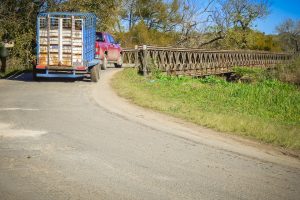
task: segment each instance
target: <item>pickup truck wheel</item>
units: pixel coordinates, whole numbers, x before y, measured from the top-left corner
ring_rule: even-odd
[[[122,68],[123,60],[121,56],[120,58],[119,58],[117,63],[115,63],[114,62],[115,68]]]
[[[91,78],[91,81],[94,82],[98,82],[99,76],[99,70],[97,65],[96,65],[92,67],[91,70],[90,74]]]
[[[107,68],[108,63],[107,58],[108,57],[104,56],[103,62],[101,66],[102,71],[103,70],[106,70]]]

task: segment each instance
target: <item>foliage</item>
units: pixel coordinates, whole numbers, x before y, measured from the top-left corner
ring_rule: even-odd
[[[274,68],[269,68],[271,69],[266,70],[259,68],[253,67],[255,68],[245,67],[234,67],[233,70],[234,74],[238,76],[239,78],[246,77],[252,80],[252,82],[259,82],[267,80],[274,80],[286,83],[288,83],[296,85],[300,85],[300,57],[297,57],[290,62],[290,63],[282,65],[278,65]]]
[[[76,1],[78,0],[68,0],[66,1],[62,1],[59,6],[54,8],[54,10],[59,11],[81,12],[92,12],[96,14],[98,18],[97,29],[103,31],[112,31],[114,27],[118,20],[120,10],[120,6],[121,0],[84,0]]]
[[[279,37],[281,41],[282,48],[288,51],[294,51],[299,52],[300,50],[300,20],[296,21],[297,20],[294,21],[290,19],[288,19],[285,21],[276,28],[278,33],[279,33]]]
[[[128,21],[128,30],[131,30],[134,26],[142,21],[146,25],[148,29],[152,29],[159,30],[163,32],[174,30],[177,24],[181,23],[182,15],[179,11],[179,7],[180,9],[181,3],[177,0],[173,0],[169,2],[161,0],[126,0],[124,3],[125,5],[122,10],[122,14],[121,16],[123,20]]]
[[[259,0],[255,1],[249,0],[219,0],[214,11],[213,10],[212,19],[213,23],[209,27],[208,32],[211,33],[212,38],[202,44],[207,45],[213,43],[223,44],[218,42],[218,41],[226,39],[230,41],[225,42],[225,45],[229,46],[234,43],[234,47],[241,49],[249,49],[249,45],[247,40],[252,27],[255,21],[264,17],[268,15],[269,11],[269,0]]]
[[[226,80],[223,79],[219,77],[211,75],[212,76],[206,76],[203,78],[202,78],[198,80],[202,83],[209,84],[220,84],[225,85],[227,84]]]
[[[265,34],[258,31],[249,30],[247,35],[246,37],[247,45],[248,49],[252,50],[269,51],[277,52],[282,51],[279,41],[274,36],[270,35],[265,35]]]
[[[211,128],[229,133],[245,136],[284,147],[295,149],[300,149],[300,104],[300,92],[296,86],[291,85],[270,79],[266,79],[252,84],[234,83],[227,82],[219,77],[208,76],[203,79],[198,79],[187,77],[170,77],[159,73],[147,79],[137,75],[135,70],[129,69],[118,74],[113,81],[113,86],[121,96],[125,97],[142,106],[158,110],[193,122]]]
[[[160,0],[124,0],[122,8],[120,13],[121,22],[122,26],[119,27],[119,32],[116,32],[116,35],[121,42],[127,46],[133,46],[137,44],[141,45],[142,44],[166,46],[174,45],[177,41],[178,37],[178,31],[184,20],[184,12],[182,11],[183,5],[183,1],[177,0],[166,1]]]
[[[267,80],[265,79],[269,79],[271,80],[275,79],[275,77],[270,75],[269,71],[261,68],[253,67],[234,67],[233,69],[233,73],[240,79],[246,79],[253,83],[254,82],[261,82]]]
[[[23,67],[28,68],[30,67],[35,58],[33,50],[35,45],[35,32],[36,16],[39,9],[42,1],[37,1],[25,0],[21,1],[15,0],[6,0],[0,2],[0,37],[1,41],[15,41],[15,46],[10,52],[10,57],[13,57],[14,63],[21,63]]]
[[[260,0],[256,1],[248,0],[229,0],[227,1],[221,1],[222,9],[226,12],[228,13],[229,21],[229,23],[232,23],[232,26],[236,28],[237,27],[241,28],[244,31],[248,30],[253,24],[254,21],[267,15],[269,11],[269,1],[267,0]]]
[[[168,33],[161,32],[157,30],[153,29],[148,30],[148,28],[143,21],[141,21],[128,32],[124,33],[117,33],[115,34],[124,46],[128,47],[132,47],[137,44],[157,45],[158,46],[169,46],[170,44],[174,44],[176,41],[177,37],[176,33],[172,32]]]
[[[282,46],[276,35],[265,35],[264,33],[250,29],[246,31],[243,31],[239,28],[231,28],[226,31],[226,33],[222,39],[223,40],[218,40],[213,43],[209,44],[206,45],[206,48],[221,49],[236,49],[234,50],[243,49],[254,50],[263,51],[267,51],[278,52],[282,51]],[[216,37],[214,33],[210,33],[206,34],[206,37],[211,38],[212,38]]]
[[[272,74],[273,77],[283,82],[294,83],[292,84],[300,85],[300,58],[299,56],[286,65],[278,65],[275,69],[270,71],[269,73]]]

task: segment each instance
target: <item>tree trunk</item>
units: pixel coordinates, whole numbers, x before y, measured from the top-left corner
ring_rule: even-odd
[[[1,72],[5,73],[6,69],[6,57],[1,57]]]

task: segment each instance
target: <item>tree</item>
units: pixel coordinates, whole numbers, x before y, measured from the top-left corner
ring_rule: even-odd
[[[122,29],[119,29],[121,33],[116,34],[123,42],[131,46],[134,44],[132,43],[139,44],[164,45],[170,46],[173,45],[177,42],[179,36],[182,32],[186,30],[187,24],[186,22],[192,22],[191,18],[188,18],[187,12],[188,8],[184,4],[186,0],[171,0],[167,1],[163,0],[123,0],[122,5],[121,13],[120,15],[122,23],[121,24],[126,26]]]
[[[12,65],[30,67],[35,58],[35,53],[33,50],[35,46],[36,19],[36,17],[41,8],[46,4],[51,5],[55,3],[55,0],[51,1],[51,0],[45,1],[47,0],[21,0],[5,0],[0,2],[0,41],[15,41],[15,47],[10,50],[10,56],[12,61],[13,61]]]
[[[283,23],[276,27],[280,39],[283,46],[283,49],[291,51],[291,50],[294,51],[299,52],[300,50],[300,20],[296,21],[297,20],[288,19],[287,20],[283,22]]]
[[[249,34],[254,22],[258,19],[261,19],[269,14],[269,10],[270,4],[268,0],[219,0],[211,16],[212,22],[209,27],[209,31],[213,37],[206,42],[199,45],[202,46],[207,45],[222,39],[233,36],[235,37],[229,38],[233,43],[237,43],[239,48],[243,49],[248,48],[247,35]],[[226,34],[233,32],[237,34]],[[237,37],[238,40],[236,40],[236,35]]]
[[[122,3],[122,8],[120,15],[121,19],[128,22],[128,25],[127,30],[130,31],[135,24],[138,19],[139,18],[135,15],[137,7],[137,0],[123,0]]]
[[[162,0],[123,0],[121,15],[122,20],[128,22],[127,30],[130,31],[134,26],[142,21],[147,26],[148,30],[158,30],[163,32],[167,32],[174,31],[177,25],[181,22],[182,16],[179,10],[181,6],[181,1],[177,0],[173,0],[169,2]]]
[[[81,1],[75,0],[62,0],[58,8],[55,8],[56,11],[82,12],[92,12],[96,14],[98,18],[97,29],[103,31],[112,31],[114,28],[118,20],[120,11],[121,0],[79,0]]]

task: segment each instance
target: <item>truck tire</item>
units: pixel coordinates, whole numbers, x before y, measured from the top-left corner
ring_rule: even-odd
[[[108,63],[106,55],[105,54],[103,61],[102,66],[101,64],[101,69],[104,70],[108,69],[107,68]]]
[[[99,72],[98,65],[96,65],[92,67],[90,71],[91,82],[98,82],[99,76]]]
[[[101,75],[101,66],[102,65],[98,64],[94,67],[97,67],[97,70],[98,74],[97,72],[98,77],[98,81],[100,79]]]
[[[117,63],[114,63],[116,69],[117,68],[122,68],[123,61],[122,56],[120,56]]]
[[[32,77],[33,81],[38,81],[39,79],[37,76],[37,71],[34,66],[32,72]]]

